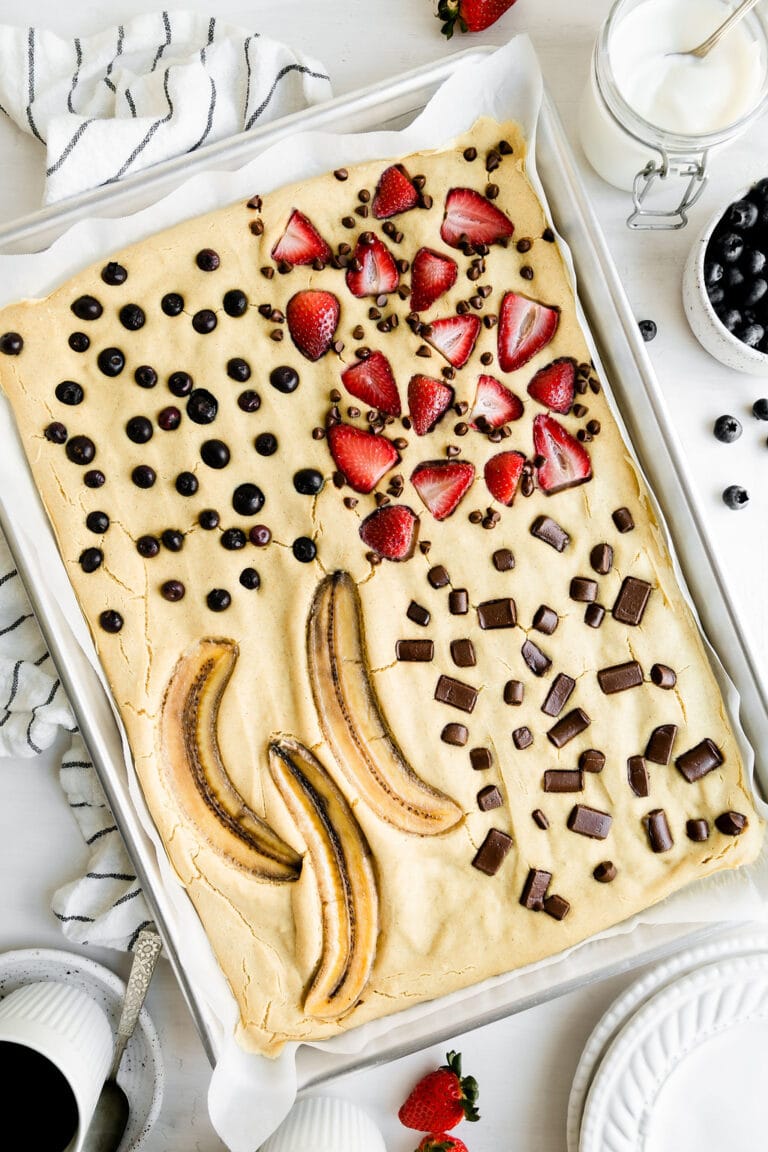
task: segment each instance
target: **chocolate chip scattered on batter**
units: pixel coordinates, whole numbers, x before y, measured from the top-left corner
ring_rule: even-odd
[[[469,732],[467,726],[457,723],[448,723],[442,729],[440,738],[445,743],[454,746],[462,747],[466,745],[469,737]]]

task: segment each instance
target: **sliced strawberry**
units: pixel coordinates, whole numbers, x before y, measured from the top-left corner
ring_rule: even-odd
[[[514,226],[507,216],[489,200],[473,189],[467,188],[455,188],[450,190],[446,199],[445,213],[440,232],[442,238],[450,247],[459,248],[466,240],[471,244],[490,244],[513,234]]]
[[[428,309],[443,294],[451,288],[456,281],[458,273],[457,265],[450,257],[442,256],[427,248],[420,248],[412,261],[411,292],[409,300],[410,309],[417,312]]]
[[[543,462],[537,466],[537,476],[540,487],[549,495],[588,481],[592,475],[590,457],[582,445],[557,421],[549,415],[541,414],[534,418],[533,434],[535,456],[543,458]]]
[[[291,337],[299,350],[309,361],[316,361],[324,355],[332,344],[339,318],[340,308],[338,299],[329,291],[308,289],[298,292],[289,300],[286,310],[286,318]]]
[[[528,386],[528,393],[536,400],[553,411],[563,414],[568,414],[574,401],[576,372],[576,361],[568,356],[556,360],[539,370],[534,376]]]
[[[274,261],[284,261],[292,265],[307,265],[319,260],[325,263],[331,258],[332,251],[308,218],[295,208],[291,214],[283,234],[273,248],[271,254]]]
[[[454,390],[440,380],[422,375],[414,375],[408,384],[408,408],[414,431],[421,437],[430,432],[453,402]]]
[[[461,368],[467,361],[473,349],[481,328],[481,322],[478,316],[470,313],[431,321],[429,325],[429,335],[425,334],[424,338],[455,368]]]
[[[399,273],[394,259],[385,244],[370,231],[360,236],[353,255],[354,265],[346,272],[346,283],[351,293],[357,297],[389,293],[396,290],[399,282]]]
[[[525,462],[525,456],[516,451],[512,450],[496,454],[487,461],[484,468],[484,478],[491,496],[503,504],[509,506],[513,503]]]
[[[441,521],[452,514],[473,483],[475,472],[474,465],[468,462],[448,461],[439,460],[426,462],[417,466],[411,476],[411,481],[423,501],[436,520]]]
[[[395,561],[406,560],[412,555],[416,541],[418,518],[409,507],[402,505],[390,505],[374,510],[362,523],[359,531],[364,544],[383,558]]]
[[[505,295],[502,302],[498,332],[499,363],[502,371],[511,372],[522,366],[551,341],[558,327],[560,315],[559,308],[550,307],[510,291]]]
[[[331,453],[337,468],[344,476],[348,484],[356,491],[366,494],[372,491],[385,473],[399,461],[400,457],[392,442],[386,438],[343,423],[330,425],[326,433]]]
[[[419,203],[419,193],[411,181],[405,168],[400,164],[391,166],[384,170],[379,180],[372,204],[373,215],[378,219],[385,219],[413,208]]]
[[[396,382],[389,362],[382,352],[377,351],[346,369],[342,374],[342,381],[350,394],[372,408],[377,409],[385,414],[397,417],[401,412],[401,404]]]
[[[478,380],[477,390],[474,403],[469,419],[473,428],[480,428],[484,431],[496,429],[519,419],[524,411],[523,404],[519,397],[494,377],[489,375],[481,375]]]

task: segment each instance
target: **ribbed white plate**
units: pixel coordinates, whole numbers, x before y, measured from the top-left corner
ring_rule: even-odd
[[[728,1149],[750,1149],[762,1146],[761,1132],[764,1122],[764,1098],[768,1065],[768,952],[723,959],[680,977],[648,999],[623,1027],[608,1048],[589,1089],[582,1122],[579,1152],[712,1152]]]
[[[654,994],[685,973],[699,969],[720,959],[762,952],[768,953],[768,930],[757,930],[747,933],[736,933],[704,943],[674,955],[645,974],[628,987],[613,1003],[595,1027],[585,1046],[576,1069],[569,1098],[567,1117],[567,1152],[578,1152],[583,1112],[589,1089],[599,1063],[608,1047],[626,1021]]]

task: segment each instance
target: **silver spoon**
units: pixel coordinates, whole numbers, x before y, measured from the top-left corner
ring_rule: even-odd
[[[704,41],[695,48],[682,52],[674,52],[666,54],[670,56],[693,56],[699,58],[704,58],[720,41],[756,4],[759,0],[743,0],[740,6],[734,10],[724,22]]]
[[[162,945],[159,935],[155,931],[141,930],[136,943],[116,1036],[113,1060],[86,1134],[82,1152],[115,1152],[119,1145],[127,1125],[129,1113],[129,1103],[124,1091],[117,1082],[116,1077],[127,1043],[134,1031]]]

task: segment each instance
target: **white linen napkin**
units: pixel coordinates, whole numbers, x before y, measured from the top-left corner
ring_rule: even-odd
[[[33,135],[47,148],[45,202],[51,203],[99,185],[109,184],[168,157],[185,153],[332,96],[330,80],[321,64],[262,34],[189,11],[167,11],[145,14],[91,36],[66,40],[47,30],[0,25],[0,108],[24,131]]]

